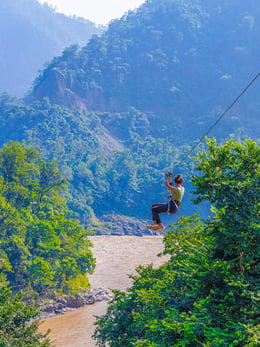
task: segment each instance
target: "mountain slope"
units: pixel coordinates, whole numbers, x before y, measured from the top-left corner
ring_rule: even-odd
[[[60,54],[64,48],[72,44],[85,45],[93,34],[100,34],[104,28],[98,27],[93,23],[87,20],[81,18],[69,17],[58,13],[46,4],[41,5],[35,0],[25,0],[21,1],[17,0],[1,0],[0,5],[0,73],[1,77],[0,84],[0,92],[6,91],[21,97],[31,86],[33,80],[36,76],[39,69],[55,55]]]
[[[47,95],[52,102],[81,107],[89,110],[119,112],[128,110],[132,106],[144,112],[151,112],[170,117],[185,117],[195,123],[199,113],[200,122],[207,123],[209,113],[226,106],[258,71],[259,67],[260,50],[257,40],[260,29],[260,10],[257,0],[229,2],[224,0],[221,4],[216,4],[211,1],[193,0],[148,0],[139,9],[111,23],[107,31],[100,37],[93,37],[88,44],[80,50],[74,50],[70,56],[55,58],[36,80],[33,95],[37,100]],[[55,79],[63,85],[60,90],[47,88],[49,79]]]

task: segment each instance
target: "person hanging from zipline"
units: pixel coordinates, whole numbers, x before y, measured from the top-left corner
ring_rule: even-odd
[[[165,229],[165,228],[161,222],[159,214],[165,212],[172,214],[177,212],[181,203],[181,201],[184,195],[184,188],[181,183],[185,182],[180,173],[174,177],[174,181],[175,187],[173,186],[172,181],[172,172],[170,171],[166,176],[165,184],[170,192],[170,194],[167,199],[169,200],[168,203],[156,203],[152,205],[152,211],[153,223],[146,228],[156,231],[161,231]]]

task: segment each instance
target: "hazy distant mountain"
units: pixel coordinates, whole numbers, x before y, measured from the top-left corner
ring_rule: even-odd
[[[59,55],[64,48],[72,44],[85,45],[93,34],[99,34],[105,29],[101,27],[97,27],[94,23],[82,18],[70,17],[55,12],[55,10],[46,4],[42,5],[35,0],[0,0],[0,7],[0,93],[6,91],[17,96],[22,96],[31,86],[33,79],[38,75],[38,70],[42,68],[44,63],[52,59],[54,55]]]

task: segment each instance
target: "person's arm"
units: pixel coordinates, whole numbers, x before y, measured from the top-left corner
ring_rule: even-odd
[[[166,187],[170,190],[170,192],[174,191],[174,187],[171,185],[169,183],[168,179],[169,175],[167,173],[165,183]]]
[[[173,185],[172,180],[173,176],[172,171],[170,171],[169,174],[169,183],[172,187]]]

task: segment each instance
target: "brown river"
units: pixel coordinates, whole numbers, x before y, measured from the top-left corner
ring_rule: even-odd
[[[96,266],[95,273],[88,277],[92,288],[117,289],[124,290],[132,284],[127,274],[135,274],[135,269],[137,265],[153,264],[156,268],[168,259],[164,256],[160,258],[156,255],[163,250],[163,236],[145,236],[141,237],[133,236],[94,236],[90,237],[93,243],[93,253],[96,259]],[[68,312],[63,315],[45,320],[40,327],[40,331],[44,332],[51,328],[50,337],[54,346],[71,347],[92,347],[96,346],[95,342],[91,337],[95,329],[94,324],[95,316],[105,314],[107,303],[103,302],[98,302],[93,305],[83,307],[71,312]]]

